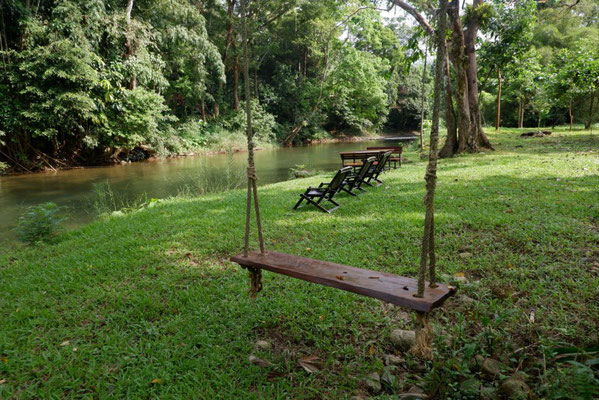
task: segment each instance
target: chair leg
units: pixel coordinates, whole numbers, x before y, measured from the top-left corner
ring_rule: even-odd
[[[298,209],[300,205],[303,201],[305,199],[303,194],[301,194],[300,197],[299,201],[297,202],[293,208],[293,210],[294,210]]]
[[[341,205],[335,201],[331,198],[326,199],[333,204],[338,207]]]
[[[347,193],[351,195],[352,196],[356,196],[358,195],[352,192],[353,188],[348,189],[345,187],[343,187],[340,189]]]
[[[318,203],[323,200],[322,199],[321,197],[318,202],[316,202],[310,199],[307,199],[308,201],[320,210],[327,213],[329,213],[333,210],[329,210],[324,207]]]

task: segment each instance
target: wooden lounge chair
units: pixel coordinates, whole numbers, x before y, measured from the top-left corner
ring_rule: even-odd
[[[384,183],[378,179],[380,174],[382,173],[390,157],[391,157],[392,151],[386,151],[382,156],[376,163],[376,165],[372,165],[364,180],[364,183],[370,186],[374,186],[371,183],[373,180],[378,183],[376,186],[379,186]]]
[[[346,192],[353,196],[357,196],[357,194],[353,192],[355,189],[363,191],[365,190],[361,186],[363,185],[368,173],[376,160],[376,157],[373,156],[366,159],[356,174],[349,175],[345,180],[342,185],[341,190]]]
[[[300,199],[292,209],[297,210],[305,199],[307,203],[312,204],[320,210],[324,212],[331,213],[341,205],[333,200],[333,198],[341,189],[346,178],[351,172],[352,168],[348,166],[348,167],[341,168],[333,178],[330,183],[322,183],[317,187],[308,187],[304,193],[300,195]],[[333,204],[335,207],[328,209],[322,206],[321,201],[325,200]]]

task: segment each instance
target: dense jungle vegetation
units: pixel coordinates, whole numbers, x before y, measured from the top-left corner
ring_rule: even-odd
[[[230,150],[242,147],[245,115],[241,97],[239,1],[233,0],[1,0],[0,9],[0,168],[24,171],[140,159],[186,153],[204,149]],[[389,129],[394,131],[419,129],[423,106],[428,113],[432,97],[430,61],[423,75],[425,48],[429,45],[434,9],[430,3],[420,2],[355,0],[351,1],[264,0],[251,2],[250,22],[252,109],[259,143],[292,145],[343,134],[367,134]],[[476,2],[454,8],[449,14],[448,48],[451,60],[446,67],[450,78],[444,105],[448,137],[442,156],[489,146],[481,125],[531,126],[579,122],[590,128],[599,110],[598,1],[582,0],[568,4],[554,0],[542,4],[529,0]],[[500,121],[497,100],[502,102]]]

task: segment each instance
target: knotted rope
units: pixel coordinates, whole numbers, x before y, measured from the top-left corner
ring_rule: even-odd
[[[247,12],[248,0],[241,0],[241,7],[242,36],[243,46],[243,55],[244,59],[243,72],[245,88],[245,99],[247,131],[248,155],[248,160],[247,175],[248,179],[246,209],[244,256],[248,257],[250,244],[250,230],[252,199],[254,204],[260,251],[261,253],[265,253],[265,247],[263,235],[257,188],[257,177],[254,160],[254,137],[252,127],[251,102],[249,71],[248,38],[247,23]],[[262,289],[261,272],[260,268],[248,268],[251,283],[250,294],[253,296]]]
[[[426,193],[423,200],[426,208],[425,217],[424,232],[422,241],[421,258],[418,282],[418,290],[417,297],[424,297],[426,275],[428,266],[430,287],[436,287],[436,262],[435,247],[434,208],[434,201],[437,177],[438,142],[439,134],[439,126],[441,95],[443,79],[443,68],[445,57],[445,37],[447,14],[447,0],[440,0],[440,9],[438,14],[437,41],[437,49],[435,71],[434,99],[431,131],[430,138],[429,160],[425,174],[426,188]]]
[[[437,39],[437,49],[435,70],[434,101],[430,139],[429,160],[425,174],[426,188],[426,193],[423,200],[426,208],[424,230],[422,243],[420,269],[418,280],[418,290],[417,297],[424,297],[426,274],[428,265],[430,287],[436,287],[436,268],[434,214],[434,201],[437,177],[437,167],[440,105],[443,76],[443,68],[445,57],[445,39],[447,12],[447,0],[440,0],[440,8],[438,16]],[[418,357],[425,359],[432,359],[432,332],[428,319],[430,314],[423,312],[416,312],[416,342],[411,352]]]

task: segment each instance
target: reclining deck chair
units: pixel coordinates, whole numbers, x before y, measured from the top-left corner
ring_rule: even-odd
[[[363,191],[365,190],[361,187],[364,183],[368,173],[373,166],[374,162],[376,161],[376,157],[373,156],[366,159],[356,174],[352,174],[347,177],[344,181],[341,190],[346,192],[353,196],[357,196],[358,195],[352,191],[355,189]]]
[[[305,200],[310,204],[312,204],[320,210],[324,212],[331,213],[341,205],[332,199],[340,191],[347,176],[353,168],[349,166],[340,169],[329,183],[322,183],[317,187],[308,187],[304,193],[300,195],[300,199],[293,208],[295,210],[300,208],[301,203]],[[324,200],[325,200],[333,204],[335,207],[328,209],[319,204]]]
[[[383,172],[385,167],[391,156],[392,151],[386,151],[380,158],[377,162],[372,165],[365,178],[364,183],[370,186],[374,186],[370,182],[373,180],[378,183],[376,186],[379,186],[384,183],[378,179],[380,174]]]

